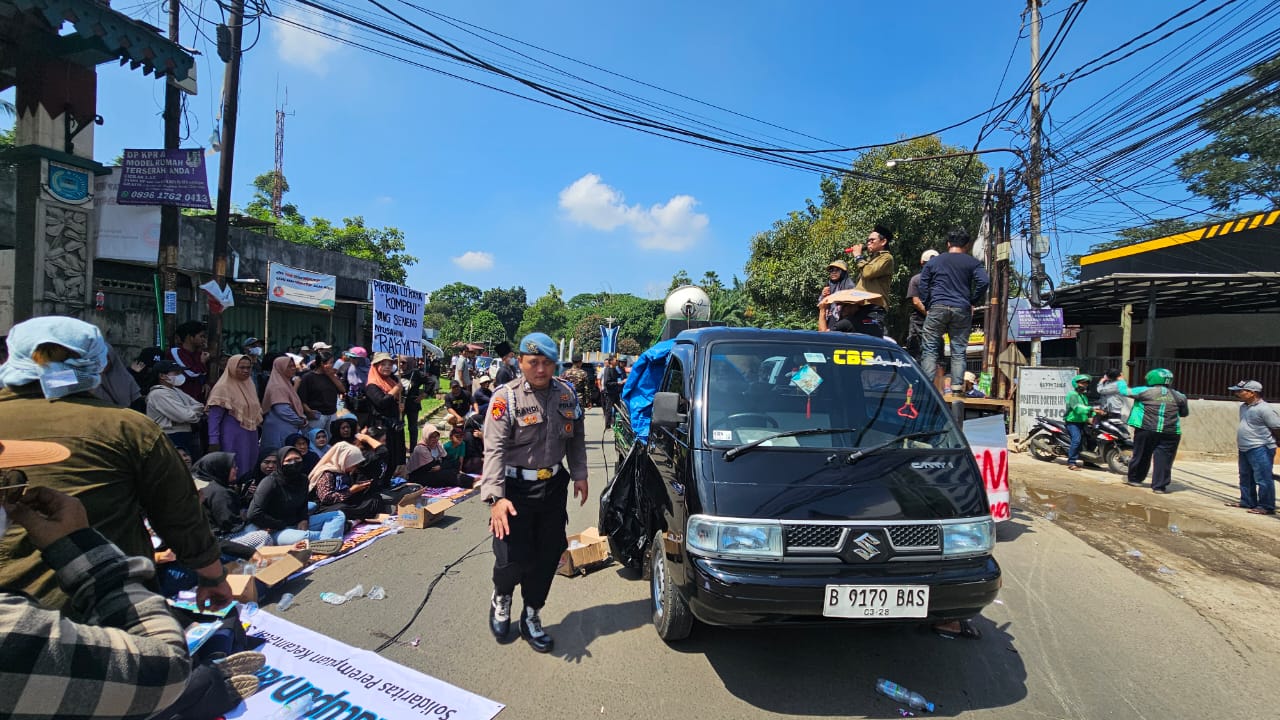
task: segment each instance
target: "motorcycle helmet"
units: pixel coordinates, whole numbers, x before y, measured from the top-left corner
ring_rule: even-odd
[[[1072,378],[1072,384],[1073,386],[1081,382],[1091,382],[1092,378],[1090,375],[1081,373],[1083,374],[1078,374]]]
[[[1171,384],[1173,378],[1172,372],[1164,368],[1154,368],[1145,374],[1145,381],[1148,386],[1163,385]]]

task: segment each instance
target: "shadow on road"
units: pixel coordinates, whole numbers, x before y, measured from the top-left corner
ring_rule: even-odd
[[[650,601],[646,598],[627,602],[595,606],[570,612],[556,625],[547,627],[546,631],[555,638],[556,644],[553,655],[563,658],[566,662],[580,663],[585,658],[593,657],[588,646],[599,637],[636,629],[651,622]]]
[[[981,616],[972,621],[983,637],[976,640],[944,640],[924,626],[892,626],[834,630],[827,628],[739,630],[698,625],[690,639],[673,647],[676,651],[704,654],[728,691],[740,699],[764,711],[786,715],[819,716],[863,715],[873,718],[898,718],[901,705],[875,692],[876,679],[886,678],[917,692],[937,705],[935,715],[954,716],[964,711],[1009,706],[1026,697],[1026,669],[1006,625],[999,627]]]

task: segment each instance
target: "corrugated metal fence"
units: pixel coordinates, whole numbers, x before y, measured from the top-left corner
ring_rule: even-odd
[[[1280,362],[1234,361],[1159,358],[1134,358],[1123,372],[1131,385],[1140,384],[1147,371],[1159,367],[1169,369],[1174,375],[1174,387],[1193,398],[1206,399],[1233,399],[1228,387],[1242,380],[1258,380],[1265,390],[1274,393],[1280,390]],[[1097,357],[1093,358],[1063,358],[1045,359],[1046,366],[1075,366],[1085,373],[1100,377],[1108,368],[1120,368],[1120,357]]]

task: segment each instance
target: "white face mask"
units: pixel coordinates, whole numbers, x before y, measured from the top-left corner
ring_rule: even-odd
[[[185,374],[179,374],[177,375],[170,375],[166,376],[169,382],[175,387],[181,386],[185,382],[186,378]]]
[[[255,356],[261,356],[263,353],[263,349],[260,347],[249,348],[249,354]]]

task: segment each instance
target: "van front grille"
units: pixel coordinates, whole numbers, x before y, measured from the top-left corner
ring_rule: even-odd
[[[813,548],[836,549],[842,535],[843,528],[836,525],[787,525],[785,539],[787,548]]]

